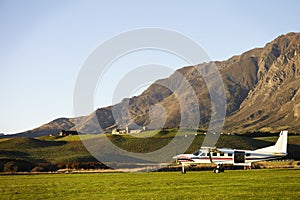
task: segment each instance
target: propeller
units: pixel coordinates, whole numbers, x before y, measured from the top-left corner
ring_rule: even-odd
[[[202,149],[207,149],[209,158],[211,163],[213,163],[211,152],[216,153],[221,153],[223,152],[219,150],[215,147],[202,147]]]
[[[209,158],[211,163],[213,163],[213,162],[210,151],[208,152]]]

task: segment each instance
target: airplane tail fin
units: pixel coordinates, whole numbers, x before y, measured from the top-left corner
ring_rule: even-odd
[[[275,145],[264,148],[258,149],[255,151],[266,151],[276,153],[280,153],[287,154],[287,139],[288,131],[284,130],[285,131],[281,131],[278,139],[276,143],[275,144]]]

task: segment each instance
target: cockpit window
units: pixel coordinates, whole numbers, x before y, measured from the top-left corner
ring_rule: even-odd
[[[195,151],[197,152],[193,153],[193,155],[197,156],[202,152],[200,151]]]

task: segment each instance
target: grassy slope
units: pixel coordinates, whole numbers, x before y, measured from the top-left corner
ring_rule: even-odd
[[[0,187],[1,199],[193,199],[293,199],[298,199],[300,195],[300,170],[290,169],[275,170],[227,171],[218,175],[211,172],[189,172],[184,175],[177,172],[166,173],[162,172],[158,173],[109,173],[87,174],[66,174],[32,175],[0,176]]]
[[[105,135],[86,135],[82,136],[69,136],[61,138],[57,137],[42,137],[34,139],[32,138],[22,138],[0,139],[0,159],[5,159],[5,158],[25,160],[32,163],[47,162],[58,163],[65,162],[72,162],[93,161],[95,160],[86,149],[81,142],[80,137],[84,140],[92,140],[95,138],[105,137]],[[149,131],[144,133],[137,138],[132,136],[117,136],[109,135],[108,138],[116,145],[126,150],[134,152],[150,152],[159,149],[167,144],[171,141],[176,132],[174,129],[170,131]],[[253,138],[242,136],[235,136],[221,135],[216,147],[223,147],[245,149],[255,149],[275,144],[274,143],[278,137],[270,136],[272,137],[265,137]],[[295,158],[299,160],[300,142],[300,136],[289,136],[289,158]],[[200,147],[204,138],[204,134],[198,134],[195,138],[187,152],[191,153]],[[185,135],[195,134],[192,132],[187,131],[181,134]]]
[[[51,141],[29,138],[14,138],[7,141],[1,142],[0,151],[0,158],[10,158],[21,159],[26,160],[33,163],[44,162],[51,162],[55,163],[64,162],[74,162],[84,160],[92,160],[93,158],[85,148],[82,144],[80,140],[74,141],[63,141],[55,140]]]

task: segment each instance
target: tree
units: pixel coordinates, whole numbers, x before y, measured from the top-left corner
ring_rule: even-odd
[[[18,171],[18,167],[16,163],[14,161],[11,161],[7,162],[4,166],[4,172],[17,172]]]

